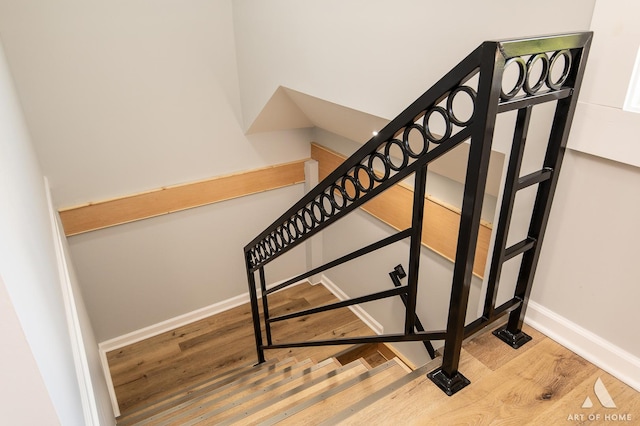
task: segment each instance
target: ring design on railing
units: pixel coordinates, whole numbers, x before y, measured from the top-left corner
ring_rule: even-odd
[[[442,144],[463,129],[472,124],[477,96],[475,88],[465,85],[461,85],[452,89],[442,98],[396,132],[394,136],[379,143],[377,147],[346,173],[339,177],[314,199],[306,204],[248,251],[248,256],[251,267],[256,267],[277,254],[319,226],[333,218],[349,206],[371,192],[379,185],[388,180],[427,153],[435,146]],[[462,96],[466,96],[466,108],[461,107],[463,101]],[[441,135],[434,130],[436,127],[443,130]]]
[[[570,51],[565,49],[556,51],[549,57],[547,53],[539,53],[534,55],[530,55],[526,61],[523,57],[515,57],[511,58],[506,61],[503,69],[506,70],[511,66],[518,66],[518,76],[515,83],[511,89],[505,92],[505,83],[503,78],[500,97],[503,100],[508,100],[513,98],[522,90],[528,95],[535,95],[545,86],[552,91],[560,90],[562,86],[566,81],[571,70],[572,59],[572,55]],[[555,70],[558,66],[562,66],[562,71]],[[541,67],[538,71],[535,67]],[[557,78],[553,79],[556,74]],[[558,64],[562,61],[562,65]]]

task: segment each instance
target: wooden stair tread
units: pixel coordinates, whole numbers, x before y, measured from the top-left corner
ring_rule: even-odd
[[[159,401],[152,403],[137,410],[130,412],[125,416],[119,416],[117,424],[121,426],[126,426],[150,418],[170,412],[201,398],[212,397],[221,392],[230,392],[240,387],[250,385],[268,377],[272,377],[282,371],[300,369],[312,363],[308,360],[300,364],[295,358],[288,358],[282,361],[272,360],[265,363],[227,372],[211,380],[198,384],[175,393]]]
[[[288,378],[301,376],[306,371],[314,367],[313,362],[308,359],[300,362],[283,364],[280,368],[271,369],[243,377],[222,387],[200,395],[197,395],[179,404],[170,407],[145,419],[137,424],[163,424],[173,418],[183,418],[193,411],[197,406],[206,407],[211,410],[214,410],[224,406],[238,399],[243,395],[249,394],[257,391],[262,388],[272,385],[277,382]]]
[[[106,354],[121,413],[124,416],[140,407],[148,405],[150,401],[162,399],[180,389],[194,384],[250,361],[255,362],[255,345],[251,320],[251,308],[246,304],[163,333],[133,344],[111,351]],[[295,286],[295,291],[278,293],[273,294],[272,305],[274,309],[295,299],[310,297],[310,298],[333,297],[323,286],[313,286],[307,282]],[[215,351],[212,351],[212,342],[215,342]]]
[[[330,417],[332,413],[342,410],[358,402],[367,395],[383,388],[406,375],[407,371],[406,367],[396,359],[392,359],[367,372],[361,374],[355,379],[341,388],[328,389],[313,399],[309,399],[262,421],[261,425],[270,425],[274,424],[285,425],[315,424]]]
[[[256,401],[241,410],[236,416],[227,418],[222,424],[224,425],[237,424],[245,425],[250,424],[256,424],[261,421],[272,417],[276,414],[287,411],[293,407],[307,401],[316,399],[326,392],[331,392],[332,389],[337,389],[369,371],[369,367],[361,360],[356,360],[331,372],[324,377],[320,377],[282,394],[276,395],[271,399],[267,399],[263,401]]]
[[[269,392],[283,391],[288,388],[322,374],[333,370],[339,366],[337,362],[330,360],[314,365],[309,359],[280,371],[257,381],[245,385],[228,392],[207,395],[166,411],[140,424],[167,425],[186,425],[193,419],[215,416],[222,416],[239,407],[246,401],[259,397]]]
[[[302,374],[285,378],[269,386],[247,394],[243,394],[232,402],[214,411],[207,410],[195,412],[195,416],[190,416],[191,421],[175,424],[186,425],[184,426],[204,422],[201,424],[224,424],[226,420],[239,416],[243,418],[248,410],[252,407],[270,405],[281,396],[303,391],[305,389],[325,380],[335,374],[338,374],[353,367],[354,366],[341,366],[335,359],[328,359],[306,370]]]
[[[201,389],[213,386],[223,386],[246,374],[250,374],[256,371],[256,366],[251,363],[236,368],[236,369],[225,371],[214,377],[181,389],[160,399],[151,400],[148,404],[140,406],[128,411],[117,418],[117,425],[127,425],[133,423],[141,418],[147,417],[158,411],[162,411],[165,406],[178,403],[181,399],[198,393]],[[277,360],[272,360],[259,366],[262,371],[276,366]]]

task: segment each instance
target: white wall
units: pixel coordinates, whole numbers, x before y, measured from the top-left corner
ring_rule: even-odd
[[[3,335],[10,339],[2,343],[2,384],[0,388],[0,412],[6,424],[79,425],[85,424],[61,292],[51,225],[42,173],[31,144],[1,46],[0,48],[0,198],[3,206],[0,211],[0,272],[3,282],[0,286],[0,295]]]
[[[302,184],[185,211],[79,235],[68,239],[79,279],[85,285],[87,307],[92,318],[97,339],[101,342],[228,299],[248,291],[243,252],[244,246],[303,195]],[[287,256],[286,263],[276,261],[267,267],[267,278],[272,282],[303,272],[306,263],[304,251],[295,249]]]
[[[51,183],[54,205],[59,208],[140,192],[166,186],[309,157],[309,130],[302,129],[245,136],[242,129],[231,0],[178,2],[162,0],[91,2],[79,0],[61,0],[54,5],[46,0],[0,0],[0,31],[6,43],[7,56],[39,159]],[[101,341],[200,308],[246,291],[246,277],[242,263],[242,248],[301,194],[302,189],[290,188],[71,238],[70,247],[97,339]],[[276,267],[275,277],[285,274],[286,266]]]
[[[104,1],[63,0],[52,3],[46,0],[0,0],[0,32],[4,39],[7,57],[24,107],[27,121],[45,174],[50,178],[55,206],[64,207],[134,193],[180,183],[302,158],[308,156],[308,139],[300,140],[300,133],[245,137],[241,127],[240,105],[231,4],[231,0],[177,2],[168,0]]]
[[[0,279],[0,331],[3,337],[3,343],[0,347],[0,376],[4,382],[0,389],[0,414],[5,422],[9,424],[25,424],[56,425],[60,424],[59,420],[37,364],[32,353],[1,276]],[[34,410],[35,405],[38,409]]]
[[[637,221],[640,216],[640,200],[637,194],[640,187],[640,169],[575,151],[569,151],[566,157],[551,215],[532,296],[533,300],[634,355],[640,359],[640,340],[631,336],[633,327],[640,321],[637,304],[640,299],[640,281],[637,268],[640,231]]]
[[[256,0],[236,0],[233,5],[239,74],[245,125],[249,126],[279,85],[384,118],[393,118],[484,40],[588,29],[595,1],[571,0],[560,1],[544,0],[525,5],[507,0],[476,1],[472,0],[445,1],[403,0],[398,1],[376,0],[330,0],[322,1],[274,0],[267,2]]]

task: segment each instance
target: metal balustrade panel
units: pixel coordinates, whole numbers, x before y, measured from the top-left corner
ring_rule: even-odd
[[[442,366],[428,376],[450,396],[470,383],[458,370],[462,340],[508,314],[508,325],[494,333],[514,347],[526,343],[528,337],[522,333],[522,324],[547,223],[588,54],[592,32],[577,33],[512,40],[484,42],[261,233],[244,248],[258,360],[264,363],[264,349],[376,342],[445,340]],[[470,145],[446,330],[416,331],[416,307],[427,167],[430,163],[465,141],[469,141]],[[414,201],[410,228],[313,269],[267,290],[265,271],[266,265],[412,174],[415,174]],[[349,300],[273,318],[269,316],[268,295],[295,282],[405,239],[409,238],[408,286],[373,293]],[[273,344],[270,326],[272,322],[326,311],[331,309],[400,295],[406,302],[404,333],[341,339]],[[511,152],[487,285],[482,316],[466,324],[466,315],[483,198],[497,114],[518,110]],[[557,102],[556,109],[542,170],[519,177],[532,108],[546,102]],[[538,185],[537,193],[527,237],[513,246],[506,245],[516,191]],[[503,263],[518,255],[523,256],[513,298],[496,307],[496,299]],[[259,273],[263,316],[267,345],[263,343],[263,327],[260,317],[255,275]],[[466,114],[457,107],[459,96],[470,100],[471,112]],[[503,78],[508,67],[516,72],[516,79],[506,87]],[[442,135],[434,132],[434,122],[443,122]],[[476,75],[477,83],[469,83]]]

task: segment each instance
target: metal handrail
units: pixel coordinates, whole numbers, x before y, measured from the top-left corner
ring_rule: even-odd
[[[592,36],[589,32],[522,39],[484,42],[254,239],[244,249],[258,360],[264,362],[264,349],[334,344],[350,342],[445,340],[442,367],[429,375],[446,393],[451,394],[467,385],[468,381],[458,370],[462,340],[505,314],[510,313],[509,325],[495,334],[515,347],[526,342],[528,336],[522,333],[522,323],[567,140]],[[467,140],[470,144],[447,325],[444,331],[416,332],[416,303],[426,180],[428,164]],[[414,197],[411,227],[298,276],[267,290],[264,267],[269,263],[402,180],[415,173]],[[275,318],[269,316],[268,295],[300,280],[407,238],[409,242],[408,278],[406,286]],[[270,323],[277,321],[398,295],[406,299],[404,334],[397,334],[357,338],[273,344]],[[473,264],[494,128],[497,114],[518,109],[518,114],[493,253],[483,316],[465,326],[465,322]],[[531,112],[534,106],[547,102],[557,103],[543,169],[522,178],[519,174]],[[516,191],[531,185],[539,185],[528,237],[514,246],[505,246]],[[514,297],[496,308],[497,287],[503,262],[522,253],[523,259]],[[503,88],[503,72],[509,66],[516,67],[518,77],[512,87]],[[259,274],[263,319],[267,342],[263,343],[255,273]],[[472,110],[464,115],[454,101],[460,96],[471,100]],[[432,130],[432,117],[438,117],[445,124],[440,136]],[[477,84],[468,82],[477,75]]]

